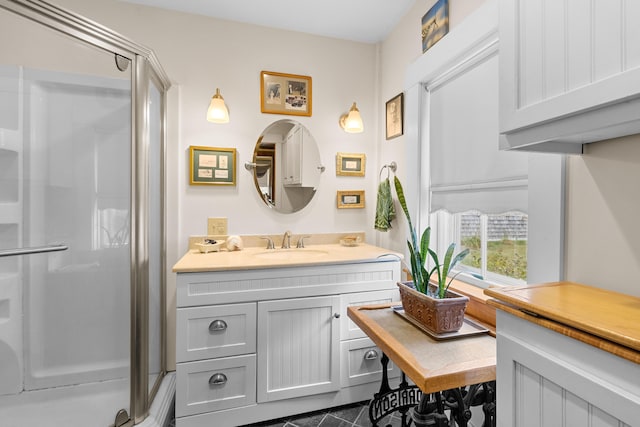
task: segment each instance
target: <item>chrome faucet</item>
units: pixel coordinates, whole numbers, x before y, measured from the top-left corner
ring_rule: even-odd
[[[281,248],[285,249],[289,249],[290,247],[291,236],[291,232],[287,230],[284,234]]]

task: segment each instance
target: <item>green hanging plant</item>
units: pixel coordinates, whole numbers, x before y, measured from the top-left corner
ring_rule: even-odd
[[[424,230],[419,241],[408,210],[402,186],[397,176],[394,176],[394,183],[397,195],[401,206],[407,219],[410,232],[410,240],[407,240],[410,256],[411,269],[414,285],[417,291],[435,298],[444,298],[454,276],[447,282],[447,278],[450,272],[454,269],[455,265],[466,257],[469,253],[469,248],[465,249],[454,256],[455,247],[455,243],[450,244],[445,253],[442,264],[439,258],[435,251],[429,248],[431,230],[429,226]],[[431,281],[437,285],[435,291],[430,290],[429,282],[434,273],[438,275]],[[427,255],[430,256],[434,264],[431,270],[427,271]]]

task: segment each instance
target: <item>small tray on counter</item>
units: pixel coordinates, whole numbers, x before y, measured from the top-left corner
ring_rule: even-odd
[[[441,334],[435,333],[422,325],[412,317],[406,314],[402,306],[398,305],[390,308],[397,314],[415,326],[435,340],[444,340],[462,338],[470,336],[490,332],[487,328],[466,317],[464,319],[462,327],[457,332],[439,333]]]

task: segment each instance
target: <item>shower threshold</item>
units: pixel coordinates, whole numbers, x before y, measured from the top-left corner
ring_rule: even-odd
[[[129,408],[129,380],[122,379],[24,392],[18,395],[12,395],[0,396],[0,419],[3,427],[40,427],[44,425],[72,427],[106,427],[113,424],[117,411],[122,408]],[[164,427],[170,419],[175,391],[175,373],[171,372],[166,375],[150,409],[150,416],[139,425],[145,427]]]

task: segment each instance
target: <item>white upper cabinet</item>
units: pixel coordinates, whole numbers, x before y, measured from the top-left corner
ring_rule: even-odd
[[[283,182],[285,186],[310,187],[315,189],[319,185],[320,169],[319,155],[317,147],[308,130],[300,126],[295,126],[287,136],[284,145],[284,149]]]
[[[500,0],[500,148],[551,152],[582,153],[582,144],[640,132],[640,24],[640,2],[636,0]]]

